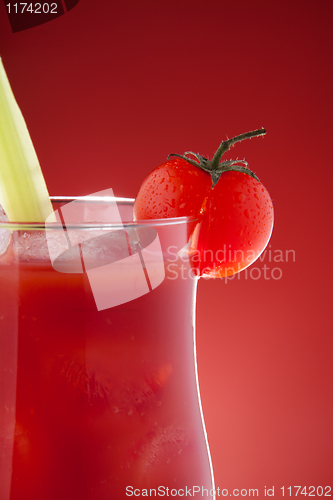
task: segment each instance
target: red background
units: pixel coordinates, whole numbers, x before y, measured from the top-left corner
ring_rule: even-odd
[[[266,137],[237,145],[228,157],[246,158],[269,190],[275,206],[275,224],[270,249],[274,256],[279,249],[285,259],[287,250],[295,250],[295,262],[273,262],[267,254],[264,262],[255,263],[254,280],[243,273],[232,281],[212,280],[199,282],[197,312],[198,361],[202,399],[217,488],[258,488],[262,497],[265,488],[275,487],[275,496],[280,496],[282,486],[333,486],[332,320],[332,207],[332,38],[333,5],[331,1],[282,0],[278,2],[255,0],[212,1],[176,0],[107,2],[100,0],[81,0],[69,13],[43,25],[13,35],[3,3],[0,7],[0,52],[18,102],[25,117],[43,169],[50,194],[86,194],[112,187],[116,195],[134,197],[142,179],[171,152],[198,151],[204,155],[211,156],[223,138],[264,126],[268,132]],[[273,279],[270,271],[263,277],[263,264],[270,268],[279,267],[282,271],[282,279]]]

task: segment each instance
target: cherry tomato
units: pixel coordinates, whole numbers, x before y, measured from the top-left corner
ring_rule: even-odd
[[[142,183],[134,204],[134,216],[136,220],[197,216],[200,212],[203,201],[208,195],[211,189],[212,182],[209,174],[196,166],[190,164],[184,159],[174,157],[156,168],[148,175]]]
[[[199,276],[216,277],[229,276],[247,267],[258,258],[268,243],[273,228],[273,207],[271,199],[266,189],[255,175],[246,167],[238,165],[246,161],[232,161],[220,162],[221,155],[236,142],[265,133],[263,129],[239,136],[222,143],[211,161],[199,155],[194,155],[197,160],[191,160],[185,155],[180,158],[177,154],[152,171],[142,183],[134,204],[134,216],[136,220],[194,216],[198,219],[190,228],[191,234],[189,252],[192,265]]]
[[[229,171],[222,174],[218,182],[207,198],[200,223],[195,228],[191,245],[193,254],[192,259],[195,264],[196,261],[200,276],[217,277],[222,277],[234,274],[247,267],[257,259],[267,245],[271,235],[273,224],[273,207],[271,199],[265,187],[258,181],[252,177],[242,172]]]

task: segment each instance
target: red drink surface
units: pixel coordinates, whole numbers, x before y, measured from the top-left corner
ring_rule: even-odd
[[[0,471],[3,478],[0,500],[122,500],[135,490],[166,488],[177,490],[198,486],[211,490],[213,485],[197,390],[194,351],[194,334],[195,280],[191,279],[188,263],[181,261],[165,263],[167,271],[163,283],[151,292],[125,304],[101,311],[97,310],[86,274],[65,274],[55,271],[48,261],[28,259],[24,261],[9,249],[0,259],[1,294],[0,299]],[[186,244],[186,229],[177,228],[182,233]]]

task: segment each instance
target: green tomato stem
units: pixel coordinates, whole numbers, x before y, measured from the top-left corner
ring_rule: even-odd
[[[185,152],[184,155],[174,154],[169,154],[168,159],[172,156],[180,157],[192,165],[201,169],[210,174],[212,181],[212,188],[214,188],[221,176],[222,172],[233,171],[238,171],[248,175],[259,181],[258,177],[248,168],[248,163],[244,160],[231,160],[220,162],[222,155],[236,143],[254,137],[266,134],[266,130],[263,128],[242,134],[222,142],[214,155],[212,161],[196,153],[189,151]],[[189,158],[189,156],[194,156],[196,160]],[[246,166],[239,165],[240,163]]]
[[[210,163],[210,170],[217,170],[220,160],[223,154],[227,151],[236,143],[248,139],[262,135],[266,134],[266,131],[263,127],[262,129],[258,129],[250,132],[244,133],[222,142],[217,150],[214,155]]]

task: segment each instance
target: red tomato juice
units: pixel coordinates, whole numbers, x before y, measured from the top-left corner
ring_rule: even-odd
[[[50,262],[35,258],[23,259],[11,247],[0,258],[0,476],[0,500],[119,500],[136,496],[168,496],[178,496],[195,486],[211,491],[213,487],[210,463],[198,396],[194,350],[194,317],[196,281],[192,279],[189,264],[174,255],[169,261],[164,249],[166,276],[162,284],[150,292],[130,302],[101,311],[97,310],[86,274],[64,274],[54,270]],[[179,227],[178,232],[185,241],[175,244],[174,249],[186,244],[186,230]],[[214,498],[205,492],[196,494],[195,498]]]

